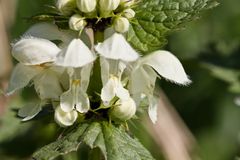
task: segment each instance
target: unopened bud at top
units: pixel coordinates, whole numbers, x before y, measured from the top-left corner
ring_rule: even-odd
[[[74,0],[58,0],[56,4],[56,6],[62,14],[66,15],[70,15],[76,7],[76,1]]]
[[[131,7],[135,2],[135,0],[120,0],[120,4],[125,7]]]
[[[136,105],[133,99],[131,98],[127,99],[129,100],[121,101],[122,100],[117,101],[116,106],[114,106],[110,112],[110,116],[114,119],[119,119],[117,120],[125,121],[130,119],[135,115],[136,111]]]
[[[94,11],[96,9],[97,1],[98,0],[77,0],[77,6],[79,10],[85,13],[89,13]]]
[[[69,28],[76,31],[80,31],[80,30],[84,29],[84,28],[87,24],[87,23],[84,18],[85,17],[83,17],[80,15],[76,14],[72,16],[69,21]]]
[[[116,9],[117,9],[118,5],[119,7],[120,1],[121,0],[100,0],[99,3],[100,10],[103,12],[110,12]]]
[[[127,32],[129,28],[130,24],[127,18],[122,17],[118,17],[114,19],[113,26],[116,32],[123,33]]]
[[[126,8],[123,12],[123,16],[129,19],[136,17],[135,16],[135,11],[133,9],[129,8],[127,10]]]

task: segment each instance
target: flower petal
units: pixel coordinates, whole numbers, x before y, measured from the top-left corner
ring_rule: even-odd
[[[155,69],[156,72],[163,77],[173,82],[184,85],[191,83],[191,82],[188,78],[181,63],[174,55],[167,51],[156,51],[142,59],[142,64],[145,64],[150,66]]]
[[[143,93],[147,95],[148,94],[152,94],[155,87],[155,83],[156,81],[157,75],[153,69],[148,66],[142,66],[135,69],[131,72],[131,75],[129,83],[129,89],[131,94],[133,95],[137,94],[141,95]]]
[[[121,81],[119,81],[117,87],[115,88],[115,92],[116,96],[120,98],[122,102],[123,101],[128,100],[130,98],[129,91],[122,86]]]
[[[46,70],[34,78],[34,84],[36,92],[39,94],[40,99],[44,100],[45,99],[51,99],[58,100],[63,91],[62,90],[59,79],[59,75],[55,72],[50,69],[48,69]]]
[[[74,96],[71,89],[69,89],[69,90],[63,93],[60,98],[60,104],[61,110],[63,110],[65,112],[69,112],[73,110],[74,108],[74,104],[75,106],[73,99]]]
[[[82,91],[86,92],[88,88],[90,80],[90,77],[92,72],[93,64],[89,63],[91,64],[85,65],[87,66],[82,67],[81,72],[81,86],[80,84]]]
[[[108,81],[103,87],[101,91],[101,98],[103,102],[107,105],[108,105],[111,100],[115,97],[115,86],[116,88],[114,80],[110,78]]]
[[[137,105],[138,105],[145,99],[141,97],[143,96],[141,95],[152,95],[155,87],[155,83],[157,78],[157,74],[151,67],[147,66],[142,66],[135,68],[131,73],[131,74],[128,87],[131,94],[133,98]]]
[[[24,33],[24,35],[29,36],[31,36],[45,39],[52,40],[61,40],[63,43],[68,44],[75,36],[76,38],[76,33],[74,32],[61,30],[55,25],[50,23],[42,22],[44,23],[39,23],[34,25],[28,30]]]
[[[100,57],[101,74],[101,77],[103,85],[105,85],[110,77],[110,75],[115,75],[113,76],[121,77],[122,75],[122,74],[126,68],[126,64],[124,62],[117,60],[109,59],[103,58],[105,57]]]
[[[157,122],[157,114],[158,102],[157,98],[153,97],[154,96],[149,96],[148,98],[149,102],[148,113],[149,117],[154,124]]]
[[[107,39],[102,43],[99,43],[95,48],[98,53],[102,56],[106,58],[118,60],[122,60],[128,62],[134,61],[138,59],[139,56],[137,52],[131,47],[123,36],[123,35],[116,33],[109,38]]]
[[[70,78],[68,72],[67,74],[67,70],[66,70],[60,75],[59,79],[60,83],[64,90],[68,90],[70,86],[70,79],[69,81]]]
[[[100,57],[100,61],[101,71],[101,76],[102,84],[105,85],[108,81],[110,77],[110,67],[109,62],[106,58],[102,57]]]
[[[28,66],[22,65],[24,64],[19,63],[14,69],[11,77],[7,92],[7,95],[9,95],[15,92],[16,90],[21,89],[28,85],[29,83],[33,78],[34,77],[41,72],[41,69],[37,67]]]
[[[109,65],[109,71],[110,75],[115,75],[113,76],[121,77],[122,75],[122,74],[126,68],[126,64],[123,62],[119,60],[108,59]]]
[[[38,105],[34,104],[36,105],[32,104],[30,104],[28,105],[23,107],[19,109],[18,114],[18,116],[23,118],[25,118],[21,120],[23,121],[27,121],[30,120],[36,116],[42,109],[41,105],[37,104]]]
[[[85,113],[89,111],[90,107],[90,102],[86,93],[84,92],[79,88],[78,91],[78,102],[76,103],[76,107],[75,105],[77,111],[81,113]]]
[[[71,41],[71,42],[67,47],[60,52],[55,63],[56,65],[61,66],[68,67],[72,67],[76,68],[81,67],[94,61],[96,57],[94,55],[88,47],[79,39],[75,39]]]
[[[15,44],[13,46],[12,53],[13,57],[17,59],[20,62],[26,65],[37,65],[49,62],[51,62],[55,61],[56,56],[59,52],[60,50],[55,44],[48,40],[39,38],[35,38],[31,37],[32,38],[24,38],[19,41]]]
[[[55,111],[54,117],[56,122],[62,127],[67,127],[73,125],[73,124],[77,119],[78,115],[77,111],[73,110],[69,112],[67,112],[63,111],[61,107],[57,107]]]

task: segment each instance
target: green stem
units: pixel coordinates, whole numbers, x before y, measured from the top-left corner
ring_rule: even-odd
[[[95,31],[94,34],[94,42],[95,44],[100,43],[104,41],[104,32],[102,31]]]
[[[99,148],[95,148],[93,149],[89,152],[89,156],[88,160],[103,160],[103,157],[100,149]]]
[[[102,85],[101,74],[100,59],[98,58],[94,63],[93,73],[89,84],[88,94],[92,96],[93,97],[91,97],[94,102],[101,102],[99,94],[101,93]],[[104,41],[104,32],[99,31],[95,31],[94,34],[94,44],[96,44]],[[92,108],[95,109],[97,108]],[[99,104],[100,106],[100,103]],[[98,106],[97,107],[98,109]]]
[[[71,153],[64,155],[63,155],[62,159],[65,160],[78,160],[79,158],[78,157],[78,153],[76,152],[71,152]]]
[[[88,94],[92,96],[93,97],[91,97],[94,102],[96,102],[100,101],[100,97],[99,95],[101,92],[102,87],[101,74],[100,62],[99,57],[94,63],[93,73],[91,77],[88,90]]]

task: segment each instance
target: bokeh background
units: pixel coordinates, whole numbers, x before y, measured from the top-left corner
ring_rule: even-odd
[[[193,82],[189,87],[178,86],[162,80],[158,82],[161,89],[159,106],[159,121],[157,125],[152,126],[145,117],[130,124],[132,130],[144,145],[147,147],[157,160],[167,159],[172,160],[237,160],[240,153],[240,15],[240,0],[219,0],[219,6],[202,14],[199,19],[186,25],[184,29],[179,30],[175,32],[168,37],[169,42],[165,49],[169,50],[173,53],[180,59],[184,66],[186,71],[191,78]],[[50,117],[41,118],[41,121],[34,121],[23,123],[15,116],[16,109],[22,106],[29,101],[35,102],[35,96],[31,87],[25,89],[22,93],[17,94],[10,97],[5,97],[1,92],[0,99],[0,160],[21,160],[30,159],[32,153],[38,148],[56,139],[61,131],[53,122]],[[9,43],[18,40],[31,24],[27,19],[37,13],[42,13],[44,10],[44,5],[53,3],[53,0],[0,0],[0,86],[2,92],[6,88],[10,72],[12,67],[16,62],[10,58]],[[87,147],[83,147],[79,153],[75,153],[59,158],[64,160],[87,159]]]

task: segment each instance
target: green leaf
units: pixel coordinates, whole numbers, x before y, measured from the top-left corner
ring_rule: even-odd
[[[50,22],[55,20],[55,16],[54,15],[42,14],[41,15],[37,15],[27,19],[30,21],[34,22],[45,21],[43,22],[47,21],[51,21]]]
[[[239,81],[238,77],[240,76],[240,72],[237,70],[232,69],[228,68],[225,68],[223,67],[210,64],[204,64],[204,66],[210,70],[214,76],[220,79],[229,83],[233,83]]]
[[[56,24],[59,28],[64,29],[69,29],[68,26],[68,21],[69,17],[67,17],[60,15],[56,13],[52,13],[51,12],[44,14],[40,14],[33,16],[29,18],[27,18],[27,20],[34,23],[45,22],[52,22]]]
[[[51,160],[59,156],[59,155],[63,155],[73,151],[76,151],[78,147],[82,142],[80,139],[82,135],[85,131],[89,125],[88,124],[85,124],[81,125],[72,131],[68,134],[60,139],[59,139],[52,143],[42,148],[33,154],[33,158],[37,160]]]
[[[136,14],[135,19],[132,23],[127,36],[127,39],[135,49],[145,54],[159,49],[163,47],[167,42],[166,35],[173,31],[182,27],[182,25],[197,18],[202,11],[216,6],[218,3],[214,0],[143,0],[135,9]]]
[[[94,122],[90,123],[85,123],[80,125],[65,136],[46,146],[42,148],[38,151],[34,153],[33,157],[37,160],[43,160],[47,159],[50,160],[62,155],[66,154],[72,151],[76,151],[80,144],[84,143],[88,145],[92,149],[99,148],[102,152],[105,159],[110,160],[154,160],[150,153],[144,148],[138,140],[131,137],[123,130],[107,122]]]
[[[3,116],[0,117],[0,143],[11,140],[12,139],[15,137],[20,135],[24,133],[30,128],[32,124],[31,122],[27,123],[22,123],[20,119],[16,117],[16,111],[13,110],[17,108],[13,108],[11,104],[7,109]],[[22,105],[22,103],[17,101],[15,105]]]
[[[239,79],[240,75],[240,71],[235,69],[225,68],[223,67],[210,64],[203,64],[203,66],[210,70],[213,76],[230,84],[229,89],[231,92],[239,94],[240,92],[240,81]]]
[[[151,155],[141,144],[138,140],[131,137],[124,131],[119,129],[119,128],[114,127],[114,126],[107,123],[103,123],[102,128],[103,134],[104,136],[105,144],[107,151],[107,159],[110,160],[154,160],[154,159]]]

